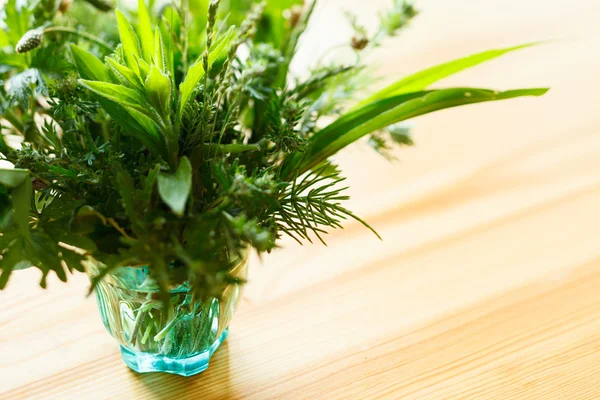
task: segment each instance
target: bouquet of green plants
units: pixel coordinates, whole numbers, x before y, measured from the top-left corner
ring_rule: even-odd
[[[351,143],[366,137],[377,150],[385,153],[394,145],[413,144],[398,122],[443,109],[469,104],[545,94],[546,88],[500,91],[476,88],[429,89],[438,80],[524,46],[485,52],[439,65],[399,80],[379,91],[369,91],[366,64],[370,51],[408,25],[418,12],[408,0],[393,0],[390,9],[380,14],[380,27],[374,32],[367,31],[354,16],[349,19],[354,32],[348,39],[348,50],[356,53],[355,63],[327,62],[299,77],[289,70],[318,2],[298,0],[187,0],[158,7],[140,0],[136,10],[101,13],[113,7],[108,0],[19,2],[7,0],[0,35],[0,109],[2,133],[0,137],[0,255],[0,289],[5,287],[12,271],[33,266],[41,270],[43,287],[50,271],[66,282],[68,272],[82,271],[86,261],[93,260],[103,267],[94,280],[94,285],[117,267],[145,265],[163,295],[184,282],[198,300],[219,296],[227,285],[240,280],[230,273],[231,267],[250,247],[261,253],[273,250],[285,234],[301,242],[323,239],[328,230],[341,228],[345,219],[354,219],[370,227],[346,208],[342,174],[330,158]]]

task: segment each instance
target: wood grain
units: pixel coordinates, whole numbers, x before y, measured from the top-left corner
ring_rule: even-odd
[[[599,26],[600,4],[595,0],[488,0],[420,1],[423,13],[411,29],[377,54],[376,70],[390,78],[448,59],[484,49],[543,39],[561,40],[506,57],[448,80],[445,84],[478,85],[502,88],[551,85],[553,90],[542,99],[524,99],[448,111],[415,120],[414,137],[419,146],[399,152],[401,162],[390,164],[360,145],[337,157],[352,186],[351,208],[371,222],[385,238],[381,242],[356,223],[330,236],[328,247],[285,244],[285,248],[265,258],[263,265],[256,259],[242,307],[234,319],[229,339],[215,355],[208,371],[194,378],[134,374],[122,364],[117,346],[103,328],[93,298],[85,298],[86,277],[76,275],[67,286],[53,279],[47,292],[37,288],[38,272],[20,271],[0,295],[0,399],[138,399],[373,399],[600,399],[600,131]],[[331,0],[319,10],[317,25],[306,41],[315,45],[294,67],[301,71],[319,51],[346,38],[341,19],[340,6],[368,15],[388,1]]]

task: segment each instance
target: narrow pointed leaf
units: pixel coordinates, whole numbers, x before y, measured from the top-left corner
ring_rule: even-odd
[[[145,92],[152,105],[160,112],[162,116],[168,116],[170,108],[171,96],[171,83],[169,77],[163,73],[156,67],[152,66],[145,83]]]
[[[229,30],[222,35],[214,42],[212,46],[209,50],[209,65],[211,65],[219,58],[224,55],[224,51],[228,45],[230,45],[232,41],[236,34],[235,27],[230,27]],[[197,60],[200,61],[200,58]]]
[[[166,73],[168,71],[166,63],[165,54],[164,44],[163,42],[162,35],[159,28],[157,26],[155,30],[154,59],[154,63],[161,71]]]
[[[110,71],[102,62],[102,61],[90,52],[74,44],[70,44],[71,51],[78,71],[81,78],[91,80],[106,82],[111,82]]]
[[[139,27],[138,31],[142,47],[144,60],[150,63],[154,52],[154,36],[150,14],[144,0],[138,0],[138,15]]]
[[[166,161],[167,157],[167,149],[160,129],[156,122],[146,115],[134,108],[125,106],[124,109],[135,121],[135,122],[141,126],[141,134],[136,135],[151,151],[162,156]]]
[[[120,64],[109,56],[106,60],[112,72],[120,83],[131,88],[133,88],[143,92],[143,86],[138,75],[134,71],[129,68],[125,66]]]
[[[140,59],[140,46],[138,38],[132,26],[123,13],[117,9],[116,12],[118,28],[123,51],[127,65],[136,72],[138,67],[136,59]]]
[[[357,126],[376,117],[381,114],[413,99],[421,98],[433,91],[421,91],[419,92],[409,93],[395,96],[375,101],[364,106],[356,110],[351,111],[339,118],[334,122],[315,134],[311,140],[315,148],[323,148],[345,134],[348,130],[353,129]]]
[[[379,115],[372,117],[376,109],[371,109],[369,113],[364,114],[361,118],[353,119],[351,124],[339,125],[337,129],[327,130],[318,133],[311,140],[312,144],[308,156],[303,163],[302,171],[312,168],[348,145],[364,136],[393,124],[436,111],[448,108],[477,103],[502,100],[525,96],[541,96],[549,90],[545,88],[524,89],[501,92],[486,89],[468,88],[453,88],[430,91],[421,96],[406,100],[397,106],[390,109],[388,104],[383,104]],[[408,95],[399,95],[403,97]]]
[[[101,96],[96,96],[98,101],[103,109],[109,114],[116,123],[122,127],[125,135],[133,136],[149,149],[152,153],[165,156],[166,150],[160,145],[161,141],[161,136],[154,122],[148,117],[140,113],[135,110],[131,111],[126,109],[122,106]],[[132,118],[132,113],[136,115]]]
[[[167,70],[171,76],[171,80],[175,76],[174,61],[173,55],[175,51],[175,46],[173,42],[173,39],[170,34],[169,25],[165,23],[166,19],[164,15],[159,22],[158,30],[159,29],[161,33],[160,38],[162,40],[163,48],[162,54]]]
[[[486,51],[448,62],[429,68],[409,76],[395,83],[376,93],[367,99],[361,102],[357,107],[368,103],[375,100],[406,93],[424,90],[434,83],[440,80],[462,71],[473,67],[511,52],[533,46],[539,43],[530,43],[507,48]]]
[[[190,99],[193,92],[195,88],[203,77],[205,72],[201,62],[192,65],[189,69],[184,81],[180,85],[180,108],[179,113],[182,114],[186,104]]]
[[[131,113],[120,105],[118,99],[114,96],[107,96],[94,91],[97,99],[101,106],[113,119],[116,123],[122,127],[125,134],[135,137],[152,152],[156,154],[163,154],[164,152],[160,145],[160,135],[155,127],[157,125],[148,123],[149,117],[141,118],[138,112],[135,118],[131,118]],[[111,82],[110,73],[110,69],[104,65],[101,61],[92,54],[75,45],[71,45],[71,49],[80,75],[83,79],[105,82]],[[108,62],[112,67],[120,73],[122,79],[126,79],[133,83],[137,79],[139,83],[139,89],[144,90],[137,76],[132,76],[133,71],[115,62],[111,58],[107,58]],[[143,124],[139,124],[138,120],[142,120]],[[148,130],[149,125],[154,129]]]
[[[80,83],[85,87],[95,93],[119,104],[133,108],[151,117],[153,115],[151,110],[149,110],[149,105],[145,98],[138,92],[133,89],[128,88],[122,85],[96,81],[84,80],[80,79]]]
[[[180,108],[179,113],[182,113],[194,90],[204,75],[205,73],[202,61],[202,57],[199,57],[193,65],[189,69],[184,80],[180,86]],[[235,30],[232,28],[225,34],[215,42],[215,44],[209,54],[208,60],[209,62],[209,67],[217,59],[223,55],[227,47],[231,42],[235,34]]]
[[[150,72],[150,66],[147,62],[142,59],[137,59],[139,71],[140,78],[144,81],[146,80]]]

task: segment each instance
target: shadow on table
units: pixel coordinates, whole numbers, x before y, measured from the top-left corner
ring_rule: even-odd
[[[129,372],[134,376],[136,383],[136,392],[144,399],[222,399],[233,397],[233,389],[230,382],[230,358],[228,341],[225,341],[215,353],[211,359],[209,367],[207,370],[195,376],[189,377],[184,377],[170,374],[156,373],[139,374],[132,371]]]

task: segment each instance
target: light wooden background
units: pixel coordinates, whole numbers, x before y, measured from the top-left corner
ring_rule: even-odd
[[[391,164],[358,145],[338,157],[353,188],[352,208],[371,222],[385,238],[382,243],[356,223],[332,235],[327,248],[316,245],[302,248],[286,241],[285,248],[255,264],[243,304],[232,325],[230,338],[215,355],[209,370],[193,379],[162,375],[135,375],[122,364],[117,346],[100,322],[94,299],[83,297],[87,287],[85,276],[75,276],[68,285],[52,281],[47,292],[37,288],[37,272],[27,270],[12,277],[8,290],[0,294],[0,398],[155,399],[338,399],[388,398],[395,399],[600,399],[600,94],[600,3],[596,0],[424,0],[419,3],[423,13],[410,30],[376,56],[379,73],[391,77],[480,50],[542,39],[559,39],[553,43],[511,55],[443,82],[503,88],[552,85],[552,91],[542,99],[524,99],[447,111],[415,120],[414,137],[419,146],[399,152],[400,162]],[[325,1],[312,37],[317,45],[304,55],[303,62],[345,35],[338,12],[341,5],[369,16],[387,0]]]

